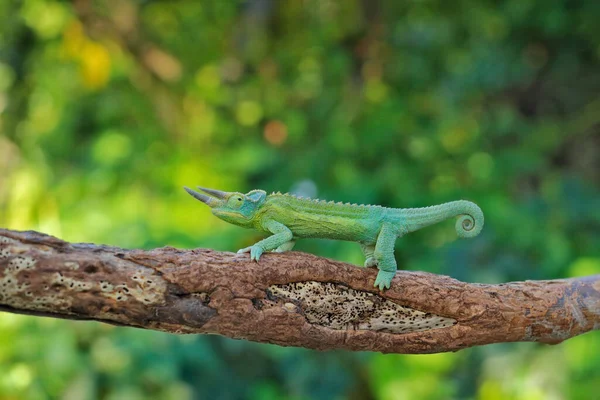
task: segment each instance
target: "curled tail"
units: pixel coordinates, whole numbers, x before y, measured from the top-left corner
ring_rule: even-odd
[[[407,232],[412,232],[422,228],[442,221],[454,217],[459,216],[456,222],[455,228],[458,236],[462,238],[471,238],[477,236],[482,230],[484,223],[484,216],[482,210],[475,203],[464,200],[459,200],[439,205],[421,208],[417,208],[401,209],[400,211]]]

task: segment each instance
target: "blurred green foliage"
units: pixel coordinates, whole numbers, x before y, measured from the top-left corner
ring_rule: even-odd
[[[600,2],[592,0],[464,0],[460,1],[332,0],[161,1],[105,0],[5,0],[0,3],[0,226],[15,229],[35,229],[67,239],[145,248],[167,245],[235,250],[257,241],[257,234],[220,222],[183,192],[181,186],[198,184],[228,190],[281,190],[328,199],[406,207],[424,206],[465,197],[478,203],[487,215],[484,231],[476,240],[458,241],[450,222],[411,234],[398,242],[396,255],[401,268],[447,274],[466,281],[497,282],[520,279],[547,279],[600,273]],[[430,356],[414,356],[317,352],[235,341],[217,337],[184,337],[108,326],[1,314],[0,323],[0,399],[313,399],[586,399],[600,392],[600,337],[594,332],[553,347],[530,344],[504,344]],[[303,241],[297,249],[362,264],[360,249],[354,243]]]

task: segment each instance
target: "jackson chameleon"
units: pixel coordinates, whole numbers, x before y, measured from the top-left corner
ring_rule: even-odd
[[[379,270],[374,285],[381,290],[389,288],[397,268],[394,253],[395,240],[405,234],[459,215],[455,227],[458,237],[470,238],[479,234],[483,226],[484,218],[482,211],[476,204],[463,200],[455,201],[429,207],[400,209],[379,206],[329,202],[321,200],[297,197],[289,194],[273,193],[269,195],[263,190],[253,190],[245,194],[234,192],[227,192],[199,187],[203,194],[185,187],[186,191],[195,198],[211,207],[213,214],[224,221],[247,228],[252,228],[271,235],[251,246],[239,250],[238,253],[250,253],[251,260],[257,261],[265,251],[285,252],[292,249],[297,238],[321,238],[359,242],[366,259],[364,266],[369,267],[377,266]]]

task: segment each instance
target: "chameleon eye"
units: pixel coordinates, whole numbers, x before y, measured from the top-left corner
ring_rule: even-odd
[[[238,195],[235,195],[230,198],[228,202],[229,207],[236,208],[236,209],[242,207],[244,198]]]

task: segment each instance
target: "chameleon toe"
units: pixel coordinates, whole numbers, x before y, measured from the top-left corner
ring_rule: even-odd
[[[255,245],[253,246],[252,246],[250,251],[251,253],[251,260],[255,261],[259,261],[260,257],[262,254],[264,250],[259,246]]]
[[[377,276],[375,281],[374,286],[379,288],[380,290],[389,289],[391,284],[391,282],[395,274],[395,272],[391,272],[383,271],[380,270]]]

